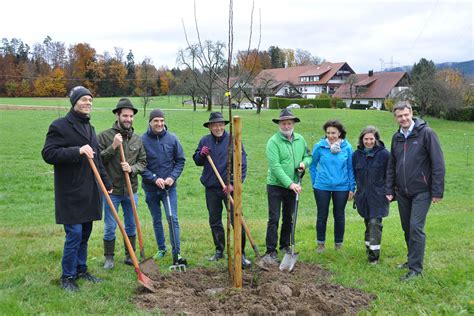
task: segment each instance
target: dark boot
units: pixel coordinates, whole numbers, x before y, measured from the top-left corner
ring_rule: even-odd
[[[104,240],[104,252],[105,260],[103,268],[106,269],[110,269],[114,268],[114,256],[115,244],[115,240],[111,240],[111,241]]]
[[[124,262],[125,264],[129,265],[133,265],[133,262],[126,246],[125,244],[125,252],[126,256]],[[136,246],[136,236],[128,236],[129,239],[133,249],[135,252]]]
[[[75,277],[71,276],[69,277],[61,277],[61,287],[66,291],[71,292],[75,292],[79,290],[79,288],[76,282],[76,281]]]

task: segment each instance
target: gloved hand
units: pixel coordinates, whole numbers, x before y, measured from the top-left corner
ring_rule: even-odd
[[[201,149],[200,154],[202,157],[208,156],[210,154],[210,150],[209,147],[205,146],[204,145]]]
[[[230,193],[232,194],[232,193],[234,189],[232,184],[229,184]],[[224,194],[228,195],[227,194],[227,187],[226,185],[223,189]]]

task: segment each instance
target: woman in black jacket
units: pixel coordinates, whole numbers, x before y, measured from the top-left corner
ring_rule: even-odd
[[[385,195],[385,187],[386,171],[389,157],[389,153],[380,139],[379,131],[374,126],[367,126],[362,131],[359,137],[358,148],[354,153],[352,160],[357,189],[355,195],[355,202],[358,212],[364,219],[366,229],[365,232],[365,243],[367,251],[369,264],[377,264],[379,259],[382,230],[382,218],[388,216],[389,207],[389,203]]]

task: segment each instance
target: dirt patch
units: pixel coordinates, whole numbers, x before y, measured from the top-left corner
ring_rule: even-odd
[[[176,314],[225,314],[258,315],[282,314],[289,315],[340,314],[354,314],[358,311],[367,308],[375,296],[365,293],[360,290],[347,288],[342,286],[328,283],[329,272],[316,265],[308,264],[299,262],[291,274],[279,271],[278,267],[271,267],[267,272],[256,266],[250,270],[243,271],[243,290],[233,289],[229,284],[227,270],[223,268],[201,268],[191,269],[184,273],[175,273],[160,276],[160,280],[155,285],[157,293],[151,293],[142,288],[133,300],[139,308],[149,311],[158,310],[165,315]]]

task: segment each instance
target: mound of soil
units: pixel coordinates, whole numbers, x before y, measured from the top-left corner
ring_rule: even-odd
[[[249,315],[290,314],[303,315],[326,314],[354,314],[358,311],[367,308],[375,297],[359,290],[328,283],[329,272],[316,265],[298,262],[292,273],[278,271],[278,267],[269,267],[268,271],[262,269],[257,266],[243,272],[243,288],[240,290],[233,288],[229,281],[227,269],[221,268],[198,268],[189,270],[185,273],[174,273],[160,276],[159,280],[154,283],[157,293],[151,293],[142,289],[133,300],[140,308],[148,311],[157,310],[164,314],[232,314]]]

